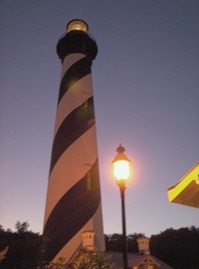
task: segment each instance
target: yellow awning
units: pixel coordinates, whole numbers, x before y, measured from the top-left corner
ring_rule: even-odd
[[[168,198],[170,202],[178,203],[180,204],[199,208],[199,163],[196,163],[179,181],[177,184],[169,188],[167,192]]]

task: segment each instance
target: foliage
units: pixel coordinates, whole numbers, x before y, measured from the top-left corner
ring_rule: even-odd
[[[77,252],[71,260],[71,262],[67,263],[66,263],[64,258],[60,258],[55,262],[49,262],[51,263],[44,268],[46,269],[114,269],[114,265],[112,263],[110,259],[104,252],[97,250],[90,251],[88,250],[82,250],[78,252]]]
[[[37,265],[37,258],[38,258],[41,241],[41,236],[26,229],[30,226],[27,222],[17,222],[15,227],[16,227],[17,232],[13,232],[10,230],[6,230],[8,231],[3,230],[2,225],[0,228],[0,250],[4,249],[7,245],[9,248],[6,257],[1,261],[0,268],[3,269],[14,269],[12,268],[19,269],[35,269]]]
[[[121,253],[123,246],[123,238],[121,234],[113,233],[115,234],[106,235],[105,233],[105,239],[106,251],[120,251]],[[130,234],[127,236],[127,240],[128,252],[138,253],[138,248],[137,239],[145,235],[143,234],[139,234],[133,233],[135,234]]]
[[[70,269],[113,269],[114,267],[114,266],[111,262],[110,258],[103,252],[98,250],[94,250],[96,251],[82,251],[78,253],[77,254],[74,258],[72,262],[67,268]]]
[[[47,264],[44,269],[66,269],[67,267],[67,266],[66,262],[64,258],[60,257],[56,262],[50,262],[48,266]]]
[[[199,269],[199,228],[191,227],[189,228],[183,228],[176,230],[171,228],[151,237],[150,246],[151,254],[168,264],[176,269]],[[6,256],[0,263],[0,269],[36,269],[40,250],[41,248],[42,236],[38,234],[28,230],[29,225],[26,221],[22,222],[16,222],[16,232],[12,232],[10,229],[4,230],[0,224],[0,252],[8,246],[9,246]],[[75,256],[73,261],[70,265],[66,263],[64,259],[60,259],[55,263],[50,263],[47,268],[50,269],[85,269],[96,268],[110,269],[114,268],[109,259],[103,252],[97,251],[92,252],[86,251],[87,252],[79,251]],[[122,234],[113,233],[115,234],[105,236],[106,251],[122,251]],[[127,238],[129,252],[138,253],[137,239],[144,234],[130,234]]]
[[[176,269],[199,269],[199,228],[192,227],[190,228],[182,228],[175,230],[171,228],[164,231],[157,235],[154,235],[151,237],[150,244],[151,253],[158,258],[163,261],[170,265]]]
[[[138,246],[137,239],[146,235],[139,233],[140,234],[133,233],[135,234],[129,234],[127,237],[127,239],[128,251],[134,253],[138,253]]]
[[[17,231],[17,233],[20,233],[18,234],[23,233],[24,233],[28,231],[28,229],[29,225],[27,221],[23,222],[17,221],[15,225],[15,227]]]
[[[111,235],[105,235],[105,241],[106,251],[122,251],[123,242],[122,235],[120,234],[115,233]]]

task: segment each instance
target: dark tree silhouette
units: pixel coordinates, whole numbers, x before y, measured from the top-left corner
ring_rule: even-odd
[[[37,266],[37,261],[39,253],[41,241],[41,236],[38,234],[27,230],[30,225],[26,222],[17,222],[16,225],[17,232],[13,232],[9,230],[6,231],[2,229],[2,225],[0,231],[0,250],[4,249],[7,245],[9,248],[6,257],[1,261],[0,266],[1,269],[35,269]]]
[[[114,233],[115,234],[106,235],[105,233],[105,239],[106,251],[122,251],[123,245],[123,238],[122,234]],[[140,237],[144,236],[144,234],[139,234],[133,233],[135,234],[129,234],[127,237],[127,241],[128,251],[131,252],[137,253],[138,252],[138,248],[137,239]]]
[[[146,235],[142,234],[138,233],[140,234],[133,233],[135,234],[129,234],[127,238],[128,250],[130,252],[134,253],[138,253],[138,246],[137,239]]]
[[[151,237],[150,246],[151,254],[168,264],[176,269],[199,269],[199,228],[191,227],[189,228],[183,228],[176,230],[171,228]],[[0,262],[0,269],[36,269],[38,263],[41,246],[42,236],[38,234],[28,230],[29,224],[26,222],[16,222],[16,232],[12,232],[10,229],[4,230],[0,224],[0,251],[9,245],[9,248],[5,259]],[[115,234],[105,236],[106,251],[122,251],[122,247],[123,243],[121,234],[113,233]],[[127,238],[129,252],[137,253],[138,251],[137,239],[144,234],[129,234]]]
[[[192,227],[190,228],[182,228],[175,230],[171,228],[164,231],[157,235],[154,235],[151,237],[150,244],[151,253],[158,258],[163,261],[170,265],[176,269],[199,269],[199,228]]]
[[[29,225],[27,221],[23,222],[17,221],[15,225],[15,227],[17,231],[17,233],[21,234],[22,233],[28,232],[28,229]]]

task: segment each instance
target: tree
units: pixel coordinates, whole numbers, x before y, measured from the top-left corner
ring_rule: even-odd
[[[28,231],[28,229],[29,225],[27,221],[23,222],[17,221],[16,225],[15,223],[15,227],[17,231],[17,233],[20,233],[18,234],[23,233],[24,233]]]
[[[108,256],[103,252],[98,250],[90,251],[86,250],[82,250],[75,256],[71,264],[69,264],[67,268],[70,269],[114,269],[114,265],[111,261],[110,257]]]
[[[105,254],[104,252],[97,250],[92,251],[88,250],[81,250],[76,253],[73,258],[71,262],[67,263],[66,264],[65,260],[66,259],[60,258],[55,262],[51,262],[50,264],[45,267],[45,269],[115,269],[114,265],[111,261],[110,257]]]
[[[64,258],[60,257],[56,262],[50,262],[49,264],[44,267],[44,269],[66,269],[67,267],[67,266],[66,262]]]
[[[35,269],[37,265],[37,261],[39,253],[41,241],[41,236],[28,230],[29,224],[26,222],[20,222],[18,221],[15,225],[17,232],[8,231],[10,230],[4,231],[2,228],[0,231],[0,250],[2,250],[6,247],[9,246],[5,259],[2,260],[1,265],[1,269],[27,269]]]
[[[190,228],[182,228],[175,230],[171,228],[164,231],[157,235],[154,235],[151,237],[150,244],[151,253],[158,258],[163,261],[170,265],[176,269],[195,269],[199,268],[199,228],[192,227]]]
[[[141,233],[137,234],[136,233],[132,234],[129,234],[127,237],[127,239],[128,251],[134,253],[138,253],[138,246],[137,239],[144,236],[144,234],[139,234]]]
[[[191,227],[189,228],[182,228],[175,230],[171,228],[151,237],[150,246],[151,254],[168,264],[177,269],[199,269],[199,228]],[[34,233],[28,230],[29,224],[26,222],[16,222],[16,232],[13,232],[9,229],[5,230],[0,224],[0,250],[4,256],[4,250],[9,247],[4,259],[1,260],[0,267],[2,269],[37,269],[38,259],[40,255],[42,236],[36,233]],[[92,268],[99,269],[110,269],[114,268],[108,256],[104,253],[96,250],[92,252],[83,250],[76,253],[71,263],[67,264],[64,259],[60,259],[55,263],[51,263],[45,268],[52,269],[81,269],[85,268],[88,269]],[[122,234],[105,235],[106,251],[122,251]],[[138,250],[137,239],[144,234],[131,234],[127,236],[128,246],[128,251],[136,253]],[[94,267],[89,267],[90,263]],[[44,269],[44,266],[40,268]]]
[[[123,236],[124,235],[115,233],[111,235],[106,235],[105,233],[105,241],[106,251],[119,251],[121,252],[123,248]],[[137,240],[140,236],[141,237],[145,235],[143,234],[138,233],[140,234],[133,233],[135,234],[129,234],[127,237],[127,241],[128,251],[130,252],[137,253],[138,251],[138,247]]]
[[[123,242],[123,238],[121,234],[115,233],[114,234],[106,235],[105,236],[105,241],[106,251],[122,251]]]

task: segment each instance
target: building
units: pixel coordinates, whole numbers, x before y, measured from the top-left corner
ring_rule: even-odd
[[[171,267],[162,261],[150,254],[150,248],[149,246],[150,238],[145,237],[141,237],[137,239],[138,245],[139,253],[128,253],[128,268],[131,269],[172,269],[172,267]],[[109,252],[107,253],[111,255],[112,259],[117,266],[118,269],[122,267],[122,262],[123,264],[122,257],[122,253],[120,252]]]
[[[66,32],[60,39],[57,44],[57,52],[62,64],[62,69],[57,108],[49,177],[44,222],[43,241],[41,254],[42,266],[52,261],[56,261],[59,257],[63,257],[67,261],[71,258],[76,251],[81,248],[81,235],[84,231],[93,230],[95,234],[95,245],[99,250],[104,250],[104,240],[101,201],[100,182],[99,176],[95,118],[92,82],[92,73],[91,71],[92,63],[96,56],[98,49],[95,40],[89,35],[87,23],[81,20],[73,20],[68,23]]]
[[[169,201],[171,202],[180,204],[193,207],[199,208],[199,162],[198,162],[184,175],[182,177],[175,185],[170,187],[167,192]]]
[[[131,269],[172,269],[172,267],[168,265],[154,256],[150,254],[150,250],[149,246],[150,238],[145,237],[141,237],[137,240],[138,244],[139,253],[128,253],[128,268]],[[94,245],[94,234],[92,231],[88,231],[83,234],[82,239],[82,246],[84,250],[86,250],[91,251],[95,249],[93,243]],[[118,269],[122,268],[123,264],[123,256],[121,252],[107,251],[109,252],[105,252],[106,255],[110,257],[115,266],[114,269]],[[80,253],[81,255],[80,251],[77,255]]]

